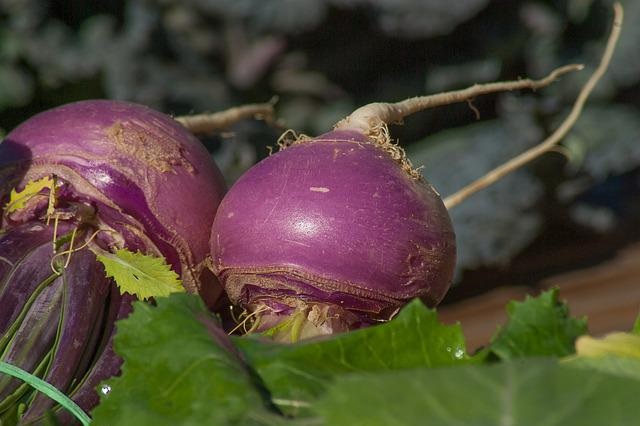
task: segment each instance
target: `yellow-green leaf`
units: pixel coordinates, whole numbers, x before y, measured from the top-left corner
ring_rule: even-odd
[[[172,293],[185,292],[181,281],[177,275],[166,262],[164,258],[147,255],[140,252],[132,252],[126,249],[120,249],[113,253],[94,248],[97,258],[104,266],[107,277],[113,277],[121,292],[133,294],[141,299],[147,299],[151,297],[165,297]]]
[[[607,335],[602,338],[596,338],[588,336],[581,336],[576,342],[576,354],[563,360],[566,365],[572,367],[586,369],[591,371],[595,370],[622,377],[640,380],[640,336],[632,333],[616,332]]]
[[[621,332],[617,332],[606,335],[604,338],[595,338],[588,336],[582,336],[576,342],[576,352],[578,356],[593,357],[599,357],[609,355],[640,359],[640,335]]]
[[[33,197],[39,194],[44,189],[52,189],[55,183],[53,178],[47,176],[40,179],[27,183],[24,189],[18,192],[15,188],[11,190],[9,202],[7,203],[6,210],[8,214],[19,210],[25,207],[27,202]]]

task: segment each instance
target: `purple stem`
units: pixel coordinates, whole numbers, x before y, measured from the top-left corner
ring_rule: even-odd
[[[96,323],[101,321],[101,315],[110,291],[110,281],[105,278],[103,271],[92,252],[84,250],[74,253],[68,266],[63,273],[64,293],[63,317],[56,349],[44,380],[66,393],[75,378],[84,376],[85,371],[77,371],[86,351],[94,354],[96,338],[92,339],[93,331]],[[27,410],[24,419],[25,423],[34,417],[39,417],[55,403],[45,395],[37,394]]]

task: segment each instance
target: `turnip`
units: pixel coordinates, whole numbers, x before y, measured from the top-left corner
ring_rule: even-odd
[[[121,244],[125,241],[131,250],[139,249],[164,256],[180,275],[187,289],[197,292],[208,245],[206,236],[200,231],[212,218],[225,189],[222,176],[199,141],[181,125],[165,115],[142,106],[122,102],[97,100],[69,104],[34,116],[8,134],[0,147],[0,198],[6,198],[9,191],[45,177],[57,177],[56,205],[72,220],[80,220],[79,214],[94,214],[95,228],[116,231],[101,233],[98,238],[111,239],[110,244]],[[45,217],[41,196],[30,199],[28,206],[15,212],[4,211],[3,225],[24,221],[23,217]]]
[[[235,183],[222,201],[212,228],[211,240],[212,266],[233,304],[240,305],[251,330],[285,341],[348,330],[391,319],[408,300],[419,297],[432,307],[440,302],[450,286],[455,264],[455,236],[447,210],[469,195],[551,148],[565,135],[577,118],[589,93],[606,68],[618,36],[620,11],[607,49],[599,67],[583,88],[569,116],[549,139],[444,201],[412,166],[399,146],[391,142],[388,126],[426,108],[468,100],[479,95],[496,91],[543,87],[567,72],[583,68],[577,64],[559,68],[540,81],[522,80],[473,86],[463,90],[431,96],[413,98],[397,103],[374,103],[360,108],[336,125],[332,131],[314,138],[304,137],[283,145],[283,149],[254,166]]]
[[[86,411],[97,403],[96,384],[118,371],[120,361],[112,352],[110,342],[114,321],[126,314],[132,298],[119,292],[105,273],[100,257],[122,260],[113,253],[123,249],[146,256],[144,260],[164,258],[186,289],[213,302],[221,291],[208,267],[208,235],[218,204],[226,188],[222,176],[206,150],[184,125],[165,115],[142,106],[123,102],[94,100],[65,105],[34,116],[9,133],[0,145],[0,201],[3,209],[0,235],[0,359],[38,375],[64,392],[72,394]],[[0,377],[0,424],[39,419],[52,405],[51,401],[5,375]],[[140,271],[130,273],[130,281],[139,280]]]

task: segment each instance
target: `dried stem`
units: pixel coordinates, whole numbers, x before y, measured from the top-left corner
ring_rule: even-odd
[[[387,124],[400,122],[407,116],[426,109],[470,100],[478,96],[492,93],[525,89],[535,90],[547,86],[564,74],[583,69],[583,64],[573,64],[557,68],[544,78],[537,80],[528,79],[480,84],[476,84],[465,89],[425,96],[411,98],[395,103],[372,103],[359,108],[335,126],[336,129],[345,130],[355,130],[369,135],[371,129],[379,126],[380,122]]]
[[[594,72],[582,88],[569,114],[557,129],[546,139],[538,145],[513,158],[445,199],[444,203],[448,210],[457,205],[471,195],[483,189],[499,180],[503,177],[531,161],[541,155],[554,149],[556,144],[567,134],[576,122],[580,115],[588,97],[607,69],[616,46],[621,29],[623,18],[623,9],[620,3],[615,3],[613,25],[600,63]]]
[[[190,131],[195,134],[205,134],[212,133],[229,128],[234,124],[245,119],[254,118],[260,119],[270,123],[274,121],[274,108],[275,99],[267,103],[255,104],[250,104],[232,108],[222,111],[214,113],[192,115],[175,117],[175,120],[179,122]]]
[[[259,315],[269,309],[269,308],[265,306],[261,306],[260,308],[253,312],[245,316],[245,318],[236,325],[232,330],[226,334],[231,335],[240,328],[244,329],[245,334],[248,334],[248,330],[246,326],[248,321],[253,320],[259,320]]]

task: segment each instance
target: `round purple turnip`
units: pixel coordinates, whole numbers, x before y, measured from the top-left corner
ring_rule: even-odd
[[[166,259],[188,291],[199,293],[211,304],[222,292],[208,267],[209,247],[209,230],[225,188],[223,178],[205,148],[184,126],[167,116],[143,106],[117,101],[94,100],[70,104],[38,114],[14,129],[0,144],[0,198],[2,218],[0,236],[0,359],[38,375],[72,397],[86,411],[98,402],[95,385],[118,371],[121,362],[111,348],[114,321],[129,313],[132,297],[120,293],[93,252],[115,251],[123,248]],[[53,405],[52,401],[14,379],[0,377],[0,422],[38,422]]]
[[[231,300],[259,316],[257,329],[277,331],[294,338],[346,330],[390,318],[410,299],[420,296],[433,307],[441,300],[451,283],[455,262],[455,236],[449,216],[439,196],[427,182],[407,172],[385,147],[377,144],[360,132],[351,130],[336,130],[313,139],[301,141],[257,164],[239,179],[223,200],[213,225],[211,244],[214,269]]]

